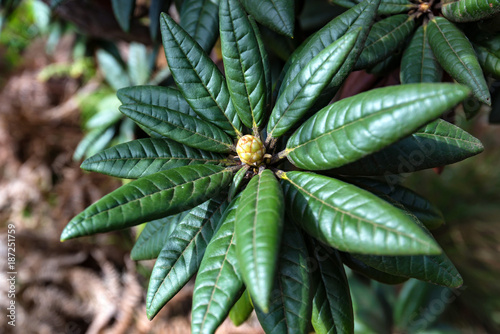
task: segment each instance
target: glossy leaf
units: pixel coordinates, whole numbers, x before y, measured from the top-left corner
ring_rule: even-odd
[[[470,43],[462,31],[459,30],[455,25],[444,18],[440,17],[436,17],[429,21],[428,30],[429,43],[436,57],[443,69],[451,75],[457,82],[470,87],[473,93],[480,101],[489,105],[491,104],[490,94],[480,66],[474,51]]]
[[[258,22],[270,28],[275,31],[288,36],[293,37],[294,32],[295,14],[295,10],[294,1],[284,0],[262,0],[257,2],[249,0],[241,0],[247,12],[251,14]]]
[[[118,90],[117,95],[122,104],[142,104],[162,107],[195,117],[199,117],[192,109],[179,91],[170,87],[153,86],[145,85],[141,86],[126,87]]]
[[[401,14],[399,15],[390,16],[378,22],[373,25],[367,38],[363,49],[356,64],[355,69],[364,69],[372,66],[385,59],[391,55],[406,42],[413,31],[415,26],[415,18],[406,14]]]
[[[375,179],[367,178],[355,178],[353,180],[355,184],[376,194],[383,199],[386,195],[391,200],[403,205],[406,210],[407,210],[417,217],[420,222],[429,229],[434,229],[444,224],[444,218],[440,210],[431,204],[430,202],[413,191],[401,185],[384,182]],[[352,179],[348,179],[349,183]]]
[[[396,14],[405,13],[416,7],[417,6],[408,0],[381,0],[380,4],[377,11],[378,15],[392,15]],[[362,0],[331,0],[331,3],[347,8],[351,8],[356,5],[362,2]]]
[[[457,0],[453,1],[446,1],[441,8],[442,15],[453,22],[472,22],[482,20],[490,17],[500,12],[500,0]]]
[[[440,82],[442,77],[442,69],[437,60],[429,44],[427,25],[423,25],[417,29],[403,55],[401,62],[401,66],[400,79],[402,84],[425,82]]]
[[[241,296],[231,309],[229,313],[229,317],[235,326],[239,326],[245,322],[250,316],[253,310],[254,310],[250,296],[246,289]]]
[[[112,0],[112,7],[114,15],[118,23],[122,29],[126,32],[128,32],[130,28],[130,22],[135,5],[135,0]]]
[[[158,219],[147,223],[146,225],[140,234],[131,252],[130,256],[134,261],[154,259],[157,258],[165,244],[165,243],[169,236],[175,229],[181,220],[182,221],[189,211],[185,211],[178,214]]]
[[[286,172],[281,175],[287,208],[290,208],[291,216],[308,234],[325,243],[342,251],[367,254],[390,255],[437,254],[441,252],[439,246],[410,218],[400,210],[367,191],[339,180],[307,172]]]
[[[454,163],[482,152],[484,148],[480,141],[465,131],[454,125],[443,120],[438,119],[419,130],[410,136],[395,143],[375,153],[354,162],[328,172],[329,175],[339,174],[354,175],[387,175],[414,172],[420,170],[442,166]]]
[[[121,229],[181,212],[200,204],[215,196],[224,188],[228,186],[232,178],[232,172],[219,166],[207,165],[193,165],[160,172],[139,179],[126,184],[97,201],[71,220],[61,234],[61,241],[81,236]]]
[[[362,158],[387,146],[410,134],[427,123],[437,118],[444,112],[464,99],[470,91],[461,85],[445,84],[412,84],[375,89],[340,101],[326,107],[305,122],[291,137],[288,141],[286,150],[290,162],[301,169],[320,170],[339,167]]]
[[[314,329],[317,334],[354,333],[354,325],[352,305],[349,286],[345,272],[342,263],[336,250],[332,249],[328,249],[319,243],[314,242],[314,255],[316,259],[317,268],[313,273],[315,280],[316,286],[313,292],[312,309],[312,316],[311,321]]]
[[[356,272],[370,279],[386,284],[399,284],[408,280],[408,278],[389,274],[376,269],[368,265],[357,258],[348,253],[341,253],[343,263]]]
[[[221,220],[220,226],[208,244],[197,274],[193,295],[192,317],[191,328],[192,333],[214,333],[217,328],[225,319],[234,303],[236,302],[243,287],[243,282],[241,278],[237,263],[235,245],[234,230],[236,215],[236,209],[239,204],[240,197],[237,197],[226,210]]]
[[[292,54],[284,68],[285,75],[280,86],[279,94],[281,95],[284,90],[298,74],[307,63],[326,47],[347,33],[361,29],[355,45],[351,51],[349,56],[334,77],[329,85],[323,92],[319,100],[323,105],[329,102],[338,88],[347,76],[352,70],[362,49],[371,26],[375,18],[380,0],[367,0],[338,16],[309,38]]]
[[[269,119],[267,129],[268,138],[277,138],[281,136],[306,114],[309,109],[314,103],[322,91],[329,83],[350,53],[356,41],[359,34],[359,30],[347,34],[328,46],[304,66],[304,67],[285,89],[278,99]]]
[[[162,14],[160,22],[164,49],[172,75],[182,94],[193,109],[200,117],[218,126],[232,136],[240,133],[241,123],[231,102],[225,79],[211,59],[193,39],[166,14]]]
[[[220,20],[221,48],[223,59],[226,79],[232,102],[243,124],[256,132],[263,119],[266,105],[267,95],[266,78],[258,38],[251,23],[252,18],[247,16],[247,14],[238,0],[222,0],[220,8]]]
[[[492,75],[496,78],[500,78],[500,50],[494,51],[483,46],[479,45],[473,45],[480,64],[484,71]]]
[[[274,281],[274,274],[276,270],[283,226],[284,207],[282,190],[278,181],[270,170],[264,170],[263,172],[253,177],[241,195],[241,202],[236,211],[236,252],[243,279],[254,303],[267,313]]]
[[[265,109],[268,109],[272,99],[273,86],[271,69],[265,43],[264,44],[263,38],[258,25],[255,20],[250,20],[251,25],[257,40],[261,59],[264,71],[265,80],[266,84],[266,94]]]
[[[310,320],[311,314],[311,280],[308,269],[308,257],[307,247],[300,230],[293,223],[289,222],[284,224],[283,239],[279,256],[279,263],[269,307],[269,312],[264,313],[260,308],[256,307],[256,313],[260,323],[266,333],[272,334],[291,333],[302,333],[306,334]]]
[[[230,162],[222,155],[208,152],[183,145],[169,139],[141,139],[117,145],[101,152],[86,160],[82,163],[81,168],[89,171],[93,171],[121,178],[131,179],[135,179],[161,171],[178,167],[197,164],[209,164],[218,165]]]
[[[176,226],[176,228],[168,238],[158,257],[150,279],[147,295],[147,316],[151,320],[160,310],[190,279],[197,271],[202,261],[207,246],[216,230],[220,225],[221,219],[228,204],[224,194],[206,202],[191,210],[187,216]]]
[[[238,170],[233,179],[233,181],[228,192],[228,198],[230,202],[235,197],[238,192],[241,185],[246,175],[246,174],[250,167],[250,165],[244,164],[241,169]]]
[[[188,146],[212,152],[223,153],[227,153],[233,151],[233,140],[224,132],[219,128],[206,121],[171,110],[166,108],[149,105],[137,104],[123,105],[119,108],[121,112],[136,122],[166,137]]]
[[[184,0],[180,13],[180,25],[208,54],[216,42],[218,36],[219,20],[218,14],[219,8],[219,0]]]
[[[367,255],[351,254],[355,257],[372,267],[383,272],[398,276],[410,278],[414,278],[440,285],[452,287],[458,287],[462,285],[463,281],[460,275],[454,266],[445,254],[430,256],[383,256]]]

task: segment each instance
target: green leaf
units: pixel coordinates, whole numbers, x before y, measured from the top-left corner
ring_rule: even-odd
[[[169,170],[156,173],[131,182],[112,192],[90,206],[71,220],[63,231],[61,237],[62,241],[81,236],[121,229],[181,212],[200,204],[215,196],[224,188],[228,186],[232,178],[232,172],[219,166],[207,165],[192,165]]]
[[[236,195],[246,175],[246,174],[250,167],[250,165],[244,164],[241,169],[238,170],[233,179],[233,181],[228,192],[228,200],[231,201]]]
[[[279,255],[279,263],[277,275],[275,277],[274,288],[272,293],[268,312],[264,313],[258,306],[255,310],[260,323],[266,333],[272,334],[291,333],[307,333],[308,327],[311,317],[311,280],[308,269],[308,264],[309,256],[307,251],[307,247],[300,230],[294,224],[290,223],[284,224],[283,239]]]
[[[129,76],[133,85],[142,85],[146,83],[150,75],[151,70],[148,63],[148,58],[146,46],[142,44],[136,43],[131,43],[129,48],[128,61],[127,61]]]
[[[252,19],[248,16],[238,0],[222,0],[220,8],[220,20],[221,48],[227,84],[233,104],[243,124],[258,134],[258,128],[263,120],[266,104],[267,95],[266,78],[258,40],[251,23]]]
[[[366,0],[335,18],[313,35],[306,40],[292,55],[287,62],[283,71],[285,75],[280,86],[279,95],[281,95],[283,91],[306,65],[313,58],[326,47],[347,33],[361,29],[355,45],[344,63],[334,77],[329,85],[323,92],[318,102],[321,105],[326,105],[331,99],[346,77],[352,70],[362,49],[371,26],[375,18],[380,0]]]
[[[429,44],[428,37],[427,25],[423,25],[417,29],[403,55],[401,62],[401,66],[400,79],[402,84],[425,82],[440,82],[442,77],[442,69],[433,52]]]
[[[240,197],[237,197],[226,210],[220,224],[219,228],[210,241],[206,249],[205,254],[199,268],[195,283],[193,295],[193,300],[191,329],[192,333],[213,333],[224,320],[229,313],[230,309],[237,300],[243,287],[243,282],[240,275],[237,263],[235,245],[234,229],[236,217],[236,209],[239,204]]]
[[[119,111],[120,102],[114,94],[102,98],[96,106],[97,112],[85,122],[85,128],[88,129],[108,127],[118,122],[123,116]]]
[[[266,50],[266,46],[263,40],[262,34],[260,32],[258,25],[255,20],[250,19],[250,23],[256,37],[260,54],[260,58],[262,62],[265,80],[266,86],[266,93],[265,110],[267,111],[272,100],[272,96],[273,88],[271,68],[270,66],[268,54]]]
[[[192,109],[179,91],[170,87],[152,86],[134,86],[132,87],[126,87],[118,90],[117,95],[122,104],[143,104],[156,106],[165,108],[195,117],[199,117]]]
[[[206,121],[165,108],[151,105],[133,104],[128,105],[123,105],[119,108],[121,112],[138,123],[162,135],[185,145],[196,148],[212,152],[223,153],[227,153],[234,150],[233,141],[228,135],[219,128]]]
[[[175,215],[166,217],[156,220],[147,223],[145,227],[140,234],[131,252],[130,256],[134,261],[154,259],[157,258],[165,244],[166,241],[171,233],[175,230],[176,226],[180,223],[189,212],[189,210]]]
[[[216,42],[218,36],[219,20],[218,14],[219,8],[219,0],[185,0],[182,5],[180,13],[180,25],[208,54]]]
[[[374,193],[383,199],[388,196],[390,202],[394,201],[402,205],[407,211],[416,216],[421,223],[429,229],[434,229],[444,224],[444,218],[439,209],[434,206],[428,201],[413,191],[407,188],[397,184],[391,184],[387,182],[382,182],[374,179],[366,178],[356,178],[352,180],[359,186]],[[352,179],[348,179],[349,183]]]
[[[495,51],[483,46],[479,45],[473,45],[480,64],[484,71],[490,74],[496,78],[500,78],[500,50]]]
[[[373,25],[367,38],[363,49],[356,64],[355,69],[364,69],[372,66],[385,59],[392,54],[405,43],[413,31],[415,26],[415,17],[404,14],[391,16],[378,22]]]
[[[293,79],[280,96],[272,112],[267,126],[268,138],[277,138],[281,136],[303,117],[319,96],[321,92],[328,84],[347,58],[353,47],[356,41],[360,31],[358,30],[347,34],[328,46],[304,66],[297,76]]]
[[[252,15],[258,22],[281,34],[293,37],[294,32],[295,14],[295,2],[287,0],[262,0],[257,2],[249,0],[242,0],[242,3],[248,13]]]
[[[168,139],[151,139],[145,138],[117,145],[101,152],[86,160],[82,163],[81,168],[87,170],[126,179],[135,179],[156,173],[157,172],[183,166],[199,164],[209,164],[218,165],[229,162],[224,156],[189,147]]]
[[[83,139],[79,143],[73,155],[73,160],[77,161],[85,157],[95,154],[105,148],[109,144],[113,137],[115,133],[115,127],[109,127],[105,126],[103,127],[96,128],[87,133]]]
[[[218,126],[232,136],[240,135],[241,125],[238,116],[231,102],[225,79],[217,67],[210,58],[192,38],[167,15],[163,13],[161,17],[161,30],[165,52],[172,75],[182,94],[193,109],[200,117]]]
[[[115,90],[125,87],[132,85],[124,67],[121,61],[117,59],[114,55],[107,51],[103,49],[99,49],[96,53],[98,63],[99,67],[102,71],[105,78],[109,85]]]
[[[452,287],[458,287],[463,284],[463,280],[455,267],[446,255],[442,254],[433,256],[379,256],[369,255],[351,254],[368,265],[378,270],[397,276],[409,278],[414,278],[440,285]]]
[[[364,157],[385,147],[410,134],[427,123],[437,118],[444,112],[464,99],[470,91],[461,85],[447,84],[410,84],[376,89],[342,100],[324,108],[303,124],[291,137],[288,141],[286,150],[290,162],[301,169],[319,170],[339,167]]]
[[[313,295],[312,306],[312,316],[311,321],[314,329],[317,334],[354,333],[354,326],[353,311],[349,286],[345,272],[342,263],[336,250],[332,249],[327,249],[318,242],[314,242],[314,255],[316,259],[317,268],[313,273],[316,285]]]
[[[270,170],[265,170],[258,175],[253,177],[241,195],[241,201],[236,211],[236,253],[243,280],[253,300],[264,312],[268,311],[280,246],[283,223],[284,207],[282,190],[278,181]]]
[[[370,266],[348,253],[342,253],[341,255],[343,263],[351,269],[356,272],[366,277],[379,282],[386,284],[399,284],[408,280],[408,278],[392,275],[381,271],[374,268]]]
[[[253,307],[250,296],[246,289],[241,296],[231,309],[229,313],[229,317],[235,326],[239,326],[245,322],[250,316],[254,308]]]
[[[291,216],[308,234],[325,243],[342,251],[367,254],[392,255],[440,254],[440,248],[413,220],[400,210],[369,192],[350,184],[324,176],[303,172],[287,172],[281,174],[282,182],[287,208],[291,208]]]
[[[135,5],[135,0],[112,0],[112,6],[114,15],[118,23],[124,32],[128,32],[130,28],[130,22]]]
[[[454,125],[443,120],[438,119],[418,131],[410,136],[395,143],[379,151],[357,161],[332,170],[327,173],[329,175],[339,174],[354,175],[385,175],[405,173],[452,164],[482,152],[484,148],[480,141],[465,131]]]
[[[149,18],[150,22],[149,26],[151,38],[154,42],[156,39],[158,34],[160,22],[160,16],[161,12],[167,12],[171,4],[171,0],[151,0],[151,4],[149,8]]]
[[[456,0],[454,1],[448,1],[442,4],[441,11],[443,16],[453,22],[472,22],[482,20],[490,17],[500,12],[500,0]]]
[[[491,106],[491,99],[487,84],[484,78],[483,73],[473,49],[466,36],[455,25],[444,18],[440,17],[435,17],[428,23],[429,43],[437,59],[444,70],[452,76],[457,82],[470,87],[474,95],[482,102]]]
[[[200,266],[208,244],[220,225],[223,214],[229,203],[225,200],[226,194],[222,195],[214,198],[191,210],[187,216],[176,226],[176,228],[168,238],[158,257],[151,275],[146,299],[147,305],[147,316],[151,320],[160,310],[190,279],[196,272]]]
[[[377,11],[378,15],[391,15],[405,13],[409,11],[413,8],[415,8],[418,6],[407,0],[381,0],[380,4]],[[347,8],[351,8],[356,5],[362,2],[362,0],[330,0],[331,3]]]

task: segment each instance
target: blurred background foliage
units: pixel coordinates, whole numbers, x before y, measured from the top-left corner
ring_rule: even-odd
[[[146,319],[144,299],[145,289],[152,266],[151,262],[132,263],[128,254],[137,231],[133,230],[90,237],[64,244],[59,243],[58,236],[69,219],[122,182],[102,175],[84,173],[79,168],[79,161],[107,147],[142,136],[142,131],[118,112],[117,89],[131,85],[154,84],[170,85],[168,67],[158,45],[157,23],[148,16],[147,7],[158,1],[137,1],[127,31],[123,31],[124,21],[112,19],[104,25],[95,23],[102,16],[113,19],[112,2],[82,1],[77,9],[83,11],[84,6],[98,6],[101,10],[94,20],[70,20],[67,12],[50,10],[58,1],[3,1],[0,19],[0,255],[6,259],[5,233],[8,222],[16,225],[18,270],[17,287],[18,333],[186,333],[189,329],[192,283],[188,285],[151,323]],[[371,281],[353,272],[349,274],[356,316],[356,332],[364,333],[500,333],[500,263],[498,256],[500,249],[500,133],[493,123],[500,112],[500,103],[493,103],[493,109],[478,105],[465,106],[449,117],[484,143],[485,153],[438,171],[428,170],[401,177],[403,183],[428,199],[443,211],[447,224],[435,231],[435,236],[464,278],[465,286],[455,291],[413,280],[401,285],[391,286]],[[300,18],[305,36],[345,10],[320,0],[306,2]],[[380,85],[398,84],[394,71],[382,77],[357,72],[343,90],[344,97]],[[286,59],[296,46],[296,40],[277,37],[271,30],[264,30],[263,35],[276,59]],[[227,320],[217,333],[263,333],[254,317],[237,329]],[[0,294],[5,296],[6,264],[1,261]],[[466,120],[467,108],[478,109],[480,114],[472,120]],[[0,317],[0,332],[12,331],[4,317]],[[493,101],[500,100],[500,85],[493,84]],[[212,53],[213,59],[221,59],[216,47]]]

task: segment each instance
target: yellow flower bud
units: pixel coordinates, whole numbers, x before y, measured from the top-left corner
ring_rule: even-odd
[[[252,166],[257,166],[261,164],[263,160],[265,153],[265,148],[261,140],[251,135],[245,135],[239,139],[237,145],[236,150],[239,157],[242,162]]]

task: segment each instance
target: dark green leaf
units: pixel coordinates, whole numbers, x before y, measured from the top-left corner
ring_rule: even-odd
[[[314,255],[316,259],[317,268],[313,273],[316,285],[315,291],[313,292],[312,309],[312,324],[317,334],[354,333],[354,325],[352,305],[349,286],[345,272],[341,261],[336,250],[332,249],[327,249],[318,242],[314,242]]]
[[[441,10],[442,14],[448,19],[453,22],[473,22],[488,18],[500,12],[500,0],[456,0],[454,1],[447,1],[442,5]]]
[[[339,174],[354,175],[385,175],[405,173],[442,166],[457,162],[482,152],[484,148],[480,141],[465,131],[454,125],[442,120],[436,120],[412,135],[387,147],[380,151],[354,162],[328,172],[329,175]]]
[[[429,43],[436,57],[443,69],[451,75],[457,82],[470,87],[474,94],[480,101],[489,105],[491,104],[490,94],[480,66],[474,51],[466,36],[452,23],[442,17],[435,17],[428,23],[428,37]]]
[[[241,195],[241,202],[236,211],[236,252],[240,269],[246,286],[252,297],[253,302],[267,312],[269,305],[280,246],[283,224],[284,206],[282,190],[278,181],[270,170],[265,170],[258,175],[253,177]]]
[[[228,135],[219,128],[206,121],[165,108],[151,105],[134,104],[123,105],[119,108],[121,112],[138,123],[162,135],[185,145],[196,148],[212,152],[223,153],[227,153],[234,150],[233,141]]]
[[[370,266],[348,253],[341,253],[343,263],[356,272],[366,277],[385,284],[399,284],[408,280],[408,278],[392,275],[381,271],[374,268]]]
[[[189,211],[185,211],[175,215],[166,217],[156,220],[147,223],[145,227],[140,234],[131,252],[130,256],[134,261],[154,259],[157,258],[165,244],[168,237],[175,229],[181,220],[182,221]]]
[[[281,34],[293,37],[294,32],[295,14],[295,2],[288,0],[259,0],[261,1],[241,0],[247,12],[251,14],[258,22]]]
[[[236,112],[231,102],[225,79],[211,59],[193,39],[166,14],[161,15],[161,28],[164,48],[168,63],[174,79],[183,95],[193,109],[199,116],[216,125],[231,135],[240,134],[241,124]]]
[[[118,23],[123,30],[127,32],[129,31],[131,17],[134,10],[135,4],[135,0],[112,0],[112,6],[114,15]]]
[[[352,255],[375,269],[388,273],[392,275],[410,278],[414,278],[440,285],[452,287],[459,287],[464,283],[458,271],[445,254],[430,256],[380,256],[352,254]]]
[[[239,326],[245,322],[250,316],[254,308],[253,307],[250,296],[246,289],[241,296],[231,309],[229,315],[229,317],[235,326]]]
[[[484,71],[490,74],[496,78],[500,78],[500,52],[498,49],[496,52],[483,46],[479,45],[473,45],[480,64]]]
[[[236,195],[246,174],[250,167],[250,165],[244,164],[241,169],[238,170],[233,179],[233,181],[230,188],[228,192],[228,200],[231,201]]]
[[[149,26],[151,38],[153,41],[156,40],[158,34],[160,22],[160,16],[161,12],[167,12],[171,4],[171,0],[151,0],[151,4],[149,8],[149,18],[150,22]]]
[[[251,22],[252,18],[248,16],[238,0],[222,0],[220,8],[220,20],[221,48],[223,59],[226,78],[227,83],[232,102],[243,124],[257,133],[264,116],[267,97],[266,76],[258,40]]]
[[[330,84],[323,92],[318,102],[320,105],[326,105],[333,97],[336,91],[353,68],[362,50],[363,46],[372,24],[375,18],[380,0],[367,0],[338,16],[309,38],[292,54],[284,68],[285,75],[282,81],[279,92],[280,95],[307,63],[326,47],[341,37],[349,32],[356,31],[360,28],[362,29],[352,50],[349,56],[332,80]]]
[[[399,47],[405,43],[413,31],[415,26],[415,18],[406,14],[397,15],[391,16],[374,24],[367,38],[363,49],[356,64],[355,69],[364,69],[370,67],[392,55]]]
[[[212,199],[193,209],[189,213],[176,227],[172,233],[168,238],[158,257],[150,279],[147,296],[147,316],[151,320],[160,310],[190,279],[195,274],[199,267],[208,244],[216,230],[220,226],[221,218],[228,204],[225,199],[226,195],[222,195]]]
[[[352,180],[359,186],[372,192],[373,192],[383,199],[386,195],[391,200],[405,206],[403,207],[417,217],[420,222],[429,229],[434,229],[444,224],[444,218],[439,209],[435,207],[427,200],[411,190],[398,184],[392,184],[373,179],[365,178],[356,178]],[[351,178],[347,180],[351,183]]]
[[[325,243],[342,251],[367,254],[390,255],[436,254],[441,252],[439,246],[410,218],[404,213],[371,193],[342,181],[311,173],[301,172],[288,172],[281,174],[282,182],[287,208],[291,208],[291,216],[308,234]]]
[[[234,229],[236,217],[236,209],[239,204],[241,197],[237,197],[225,211],[219,227],[207,247],[196,278],[193,296],[192,318],[191,329],[192,333],[214,333],[217,328],[224,320],[228,314],[231,308],[238,298],[243,285],[237,264],[235,246]]]
[[[135,86],[133,87],[126,87],[118,90],[117,95],[122,104],[144,104],[162,107],[195,117],[199,117],[192,109],[179,91],[170,87],[152,86]]]
[[[264,42],[257,23],[253,20],[250,20],[250,22],[254,31],[257,41],[264,72],[265,79],[266,85],[266,95],[265,110],[267,110],[271,102],[272,98],[272,90],[273,90],[271,69],[269,61],[268,54],[266,50],[266,46]]]
[[[81,168],[89,171],[93,171],[121,178],[131,179],[135,179],[161,171],[178,167],[197,164],[209,164],[218,165],[229,162],[224,156],[214,153],[207,152],[189,147],[168,139],[141,139],[117,145],[101,152],[83,162]]]
[[[412,8],[416,8],[418,6],[407,0],[381,0],[377,13],[380,15],[392,15],[397,14],[409,12]],[[335,4],[347,8],[351,8],[356,5],[362,2],[362,0],[329,0]]]
[[[403,55],[401,62],[401,66],[400,79],[402,84],[425,82],[440,82],[442,77],[442,69],[437,60],[429,44],[428,37],[427,25],[423,25],[417,29]]]
[[[181,212],[200,204],[215,196],[224,188],[228,186],[232,178],[232,172],[219,166],[209,165],[192,165],[169,170],[156,173],[131,182],[112,192],[90,206],[70,221],[62,233],[61,240],[66,240],[81,236],[121,229]]]
[[[283,240],[279,256],[279,264],[270,301],[269,312],[264,313],[258,306],[256,309],[257,317],[265,332],[269,334],[294,333],[301,333],[306,334],[310,320],[311,314],[311,280],[308,269],[308,257],[307,248],[301,232],[295,225],[290,222],[284,225]]]
[[[287,131],[294,126],[295,123],[303,117],[314,103],[321,92],[329,83],[338,70],[342,65],[352,49],[356,41],[360,31],[359,30],[347,34],[330,45],[323,50],[309,62],[305,66],[283,91],[278,100],[271,114],[267,127],[268,139],[280,137]]]
[[[464,86],[451,84],[410,84],[376,89],[347,98],[326,107],[317,113],[301,126],[291,137],[288,141],[286,150],[289,160],[296,166],[303,169],[318,170],[339,167],[362,158],[387,146],[410,134],[427,123],[437,118],[444,112],[464,99],[470,91]]]
[[[218,13],[219,9],[219,0],[185,0],[182,5],[180,13],[180,26],[205,50],[208,54],[214,45],[218,37],[219,19]]]
[[[121,61],[117,59],[114,55],[103,49],[99,49],[96,54],[99,67],[102,71],[105,78],[109,85],[115,90],[125,87],[132,85],[124,67]]]

